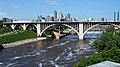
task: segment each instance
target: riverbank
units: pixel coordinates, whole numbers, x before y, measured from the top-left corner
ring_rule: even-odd
[[[46,39],[46,37],[39,37],[41,38],[36,38],[23,40],[19,41],[6,44],[2,44],[1,48],[2,47],[5,48],[9,48],[19,46],[27,43],[36,42],[37,41]]]

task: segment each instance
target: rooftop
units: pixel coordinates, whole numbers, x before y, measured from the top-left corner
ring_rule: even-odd
[[[105,61],[103,62],[102,62],[92,65],[86,67],[120,67],[120,64],[118,63],[113,62],[109,61]]]

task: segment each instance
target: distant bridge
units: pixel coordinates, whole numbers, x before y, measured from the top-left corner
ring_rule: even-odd
[[[72,21],[56,21],[46,22],[48,21],[42,22],[34,22],[30,21],[32,22],[4,22],[4,26],[9,25],[12,29],[16,29],[17,27],[21,26],[23,30],[26,30],[31,26],[37,29],[37,35],[41,37],[44,32],[51,27],[55,25],[63,25],[68,27],[75,31],[78,35],[79,37],[79,39],[83,39],[85,34],[86,33],[91,29],[97,26],[101,26],[104,27],[108,26],[112,26],[116,28],[120,28],[120,22],[86,22]]]

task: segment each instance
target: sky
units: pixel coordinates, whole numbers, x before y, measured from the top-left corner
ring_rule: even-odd
[[[120,11],[120,0],[0,0],[0,19],[4,17],[7,17],[19,20],[30,20],[37,19],[37,15],[47,16],[52,14],[55,9],[57,12],[61,12],[65,15],[69,13],[73,17],[77,18],[78,20],[89,19],[89,17],[93,17],[94,19],[99,20],[103,17],[108,19],[109,20],[113,20],[113,13],[116,12]]]

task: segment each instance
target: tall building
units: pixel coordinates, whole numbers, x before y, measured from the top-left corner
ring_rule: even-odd
[[[66,18],[70,18],[70,14],[68,14],[67,13]]]
[[[63,17],[63,14],[60,12],[58,12],[57,18],[60,22]]]
[[[116,21],[116,12],[114,12],[114,21]]]
[[[101,18],[101,21],[105,21],[105,19],[103,18]]]
[[[117,13],[117,21],[119,21],[119,10]]]
[[[46,21],[50,21],[51,17],[50,19],[50,16],[47,16],[46,19]]]
[[[70,19],[70,17],[71,19],[70,14],[67,14],[65,17],[66,22],[67,21],[68,21],[72,20]]]
[[[54,21],[54,17],[52,16],[47,16],[46,19],[48,21]]]
[[[57,20],[57,12],[58,11],[54,10],[53,15],[55,20]]]

